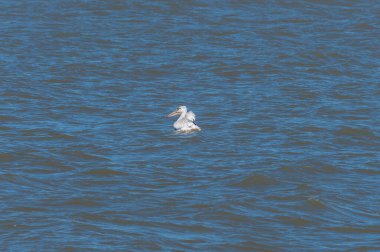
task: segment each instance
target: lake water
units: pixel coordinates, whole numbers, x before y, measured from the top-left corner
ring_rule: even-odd
[[[14,1],[0,1],[0,122],[0,251],[380,251],[380,3],[375,1],[195,1],[72,1]],[[203,131],[190,134],[176,134],[172,127],[174,120],[164,117],[180,105],[185,105],[197,115],[197,122]]]

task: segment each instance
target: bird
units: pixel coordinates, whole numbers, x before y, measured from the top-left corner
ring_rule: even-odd
[[[201,129],[195,122],[196,116],[195,118],[195,114],[191,111],[187,111],[187,107],[185,106],[179,106],[176,110],[166,116],[168,117],[172,117],[178,115],[180,115],[176,122],[173,125],[174,129],[179,132],[184,132],[186,133],[194,131],[200,131]]]

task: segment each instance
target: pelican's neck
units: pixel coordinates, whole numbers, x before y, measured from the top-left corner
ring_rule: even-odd
[[[186,115],[187,111],[186,107],[184,110],[183,108],[183,110],[178,120],[179,120],[183,119]]]

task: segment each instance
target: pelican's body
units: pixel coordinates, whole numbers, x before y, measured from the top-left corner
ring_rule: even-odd
[[[201,129],[195,122],[195,114],[191,111],[187,111],[187,110],[186,106],[181,106],[177,108],[177,110],[169,114],[168,117],[171,117],[176,115],[180,115],[176,122],[173,125],[176,131],[183,132],[200,131]]]

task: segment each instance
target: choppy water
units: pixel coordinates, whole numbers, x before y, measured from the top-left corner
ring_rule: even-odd
[[[380,251],[380,82],[380,4],[374,1],[216,1],[0,1],[1,34],[0,39],[0,109],[0,247],[2,251],[306,251]],[[173,120],[163,117],[179,105],[186,105],[197,114],[198,123],[204,131],[188,135],[176,135],[172,129]]]

